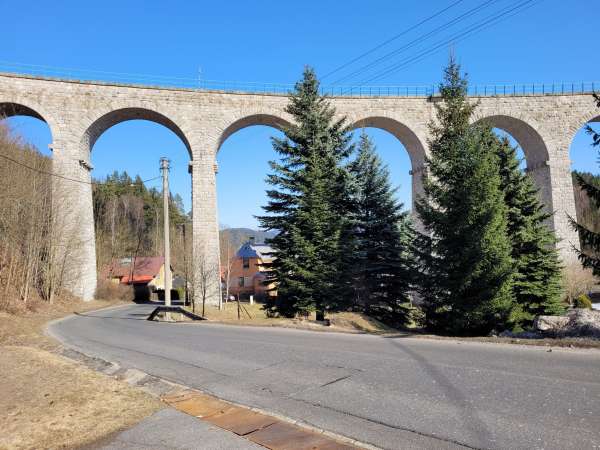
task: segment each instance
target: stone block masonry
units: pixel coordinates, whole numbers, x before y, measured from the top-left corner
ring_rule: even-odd
[[[26,115],[42,119],[48,124],[52,135],[53,170],[56,174],[82,181],[81,183],[56,178],[53,211],[59,220],[57,234],[65,253],[67,285],[73,293],[87,300],[93,298],[96,286],[96,257],[90,169],[89,162],[93,145],[103,132],[115,124],[128,120],[143,119],[159,123],[174,132],[184,143],[189,153],[192,185],[193,237],[193,264],[196,275],[207,268],[219,266],[219,248],[215,162],[220,146],[230,135],[243,128],[254,125],[266,125],[279,129],[291,120],[285,109],[287,97],[283,95],[179,89],[41,78],[11,74],[0,74],[0,112],[3,116]],[[586,123],[599,120],[599,113],[590,94],[485,96],[478,99],[477,120],[485,120],[512,135],[525,152],[528,169],[540,190],[540,196],[548,210],[554,213],[549,223],[561,240],[557,246],[566,264],[575,258],[570,245],[579,243],[577,236],[568,223],[568,215],[576,217],[569,154],[571,142],[576,132]],[[391,132],[404,146],[410,157],[414,201],[422,191],[422,169],[427,152],[428,124],[435,116],[434,100],[424,97],[331,97],[339,116],[346,116],[352,128],[375,127]],[[217,305],[221,289],[217,269],[208,286],[210,304]],[[195,275],[195,296],[200,292],[200,277]]]

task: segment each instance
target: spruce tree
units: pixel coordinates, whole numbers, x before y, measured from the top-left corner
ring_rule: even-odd
[[[556,247],[557,239],[545,222],[552,215],[544,211],[544,207],[538,199],[538,192],[531,177],[521,172],[515,148],[510,145],[508,139],[504,138],[497,145],[500,168],[501,185],[508,210],[508,233],[512,246],[512,255],[515,265],[515,274],[513,282],[513,290],[516,302],[511,319],[514,329],[519,330],[524,326],[529,326],[537,315],[554,315],[563,313],[565,309],[562,299],[561,267]],[[497,141],[497,137],[493,135],[492,140]]]
[[[466,99],[467,81],[461,76],[459,66],[452,59],[445,71],[444,82],[440,85],[441,101],[436,104],[437,122],[431,124],[430,156],[426,160],[427,176],[424,181],[424,194],[417,202],[417,209],[427,234],[420,242],[420,255],[424,264],[423,274],[426,278],[422,284],[421,294],[428,326],[441,331],[454,334],[486,334],[493,330],[506,328],[514,302],[512,288],[513,262],[511,256],[511,247],[507,234],[507,211],[501,186],[497,154],[489,145],[491,129],[484,124],[471,127],[470,122],[474,108]]]
[[[569,219],[574,229],[578,232],[580,241],[581,249],[575,248],[583,267],[588,268],[593,270],[594,275],[600,276],[600,233],[594,231],[580,223],[577,222],[574,218],[570,217]],[[575,176],[577,182],[582,190],[586,193],[597,212],[600,216],[600,188],[581,174],[577,173]],[[592,147],[600,147],[600,134],[595,131],[589,126],[585,129],[592,137]],[[594,94],[596,104],[600,109],[600,95]]]
[[[341,266],[340,241],[345,226],[348,175],[341,163],[352,151],[349,130],[344,119],[334,120],[335,111],[326,98],[319,95],[319,84],[313,70],[306,68],[302,80],[297,83],[286,110],[294,119],[294,124],[284,128],[285,137],[281,139],[272,138],[274,150],[280,155],[280,161],[270,161],[272,172],[266,179],[273,188],[267,191],[269,202],[263,209],[267,213],[259,218],[262,228],[279,232],[270,242],[276,253],[267,282],[275,281],[277,292],[276,304],[272,306],[278,313],[290,316],[298,312],[324,311],[336,308],[344,299],[337,297]]]
[[[360,137],[357,156],[349,168],[352,179],[352,222],[354,226],[354,239],[355,245],[352,259],[354,298],[356,304],[360,309],[394,325],[407,324],[410,301],[409,295],[414,267],[411,250],[412,233],[407,212],[402,211],[403,205],[395,199],[395,191],[390,184],[388,168],[382,163],[370,139],[363,131]]]

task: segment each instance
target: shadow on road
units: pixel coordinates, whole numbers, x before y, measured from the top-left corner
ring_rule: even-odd
[[[474,404],[470,402],[460,389],[445,376],[442,371],[417,352],[404,345],[397,340],[405,336],[400,336],[393,338],[388,338],[388,342],[413,359],[436,384],[441,390],[443,394],[456,409],[461,418],[465,428],[475,440],[477,448],[489,448],[495,440],[492,434],[486,425],[477,414]]]
[[[91,318],[97,319],[101,319],[105,320],[106,319],[129,320],[141,320],[145,321],[149,315],[149,313],[145,314],[127,314],[131,317],[126,317],[114,315],[96,315],[74,312],[74,315]],[[132,317],[137,316],[139,317]]]

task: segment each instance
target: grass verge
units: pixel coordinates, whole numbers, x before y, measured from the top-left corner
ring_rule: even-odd
[[[206,306],[204,316],[212,322],[241,325],[294,328],[318,331],[350,332],[355,333],[359,332],[376,334],[391,333],[398,331],[362,313],[348,312],[331,313],[326,316],[330,321],[330,327],[315,321],[314,313],[306,319],[290,318],[272,318],[267,316],[261,304],[255,303],[251,305],[245,302],[240,303],[239,320],[237,302],[230,302],[223,304],[223,309]],[[202,308],[197,306],[196,313],[202,315]]]
[[[361,313],[351,312],[330,313],[326,316],[331,322],[331,326],[326,326],[315,321],[314,313],[308,320],[285,318],[271,318],[266,316],[261,304],[256,303],[252,305],[241,301],[240,317],[238,320],[238,307],[236,302],[225,303],[222,310],[207,306],[205,310],[205,316],[212,322],[237,325],[292,328],[319,331],[355,333],[365,333],[379,335],[443,340],[524,345],[571,348],[600,348],[600,340],[582,337],[564,338],[522,338],[497,336],[463,337],[444,336],[426,333],[417,329],[401,331],[387,326],[373,318]],[[202,307],[196,307],[196,313],[202,314]]]

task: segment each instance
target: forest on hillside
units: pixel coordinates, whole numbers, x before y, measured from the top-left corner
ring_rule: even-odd
[[[117,171],[103,179],[96,179],[93,188],[94,217],[95,221],[97,262],[99,271],[114,258],[162,255],[164,250],[163,206],[162,191],[154,187],[147,188],[138,174],[132,178],[126,171],[120,172]],[[191,242],[191,228],[190,217],[185,212],[181,196],[177,194],[170,197],[169,209],[172,262],[175,272],[183,273],[184,257],[184,226],[189,233],[190,243],[185,242],[188,253]]]
[[[0,124],[0,154],[4,158],[0,163],[0,309],[9,311],[16,308],[28,307],[37,300],[52,301],[55,295],[61,292],[61,277],[64,261],[58,260],[58,249],[54,241],[52,218],[50,214],[52,198],[51,194],[51,177],[47,174],[51,169],[51,159],[43,155],[4,125]]]
[[[600,217],[594,208],[588,195],[576,181],[575,177],[578,173],[587,182],[600,188],[600,175],[587,172],[579,172],[575,171],[572,173],[573,177],[574,194],[577,218],[578,221],[587,228],[595,232],[600,232]],[[586,250],[590,250],[587,247]]]

